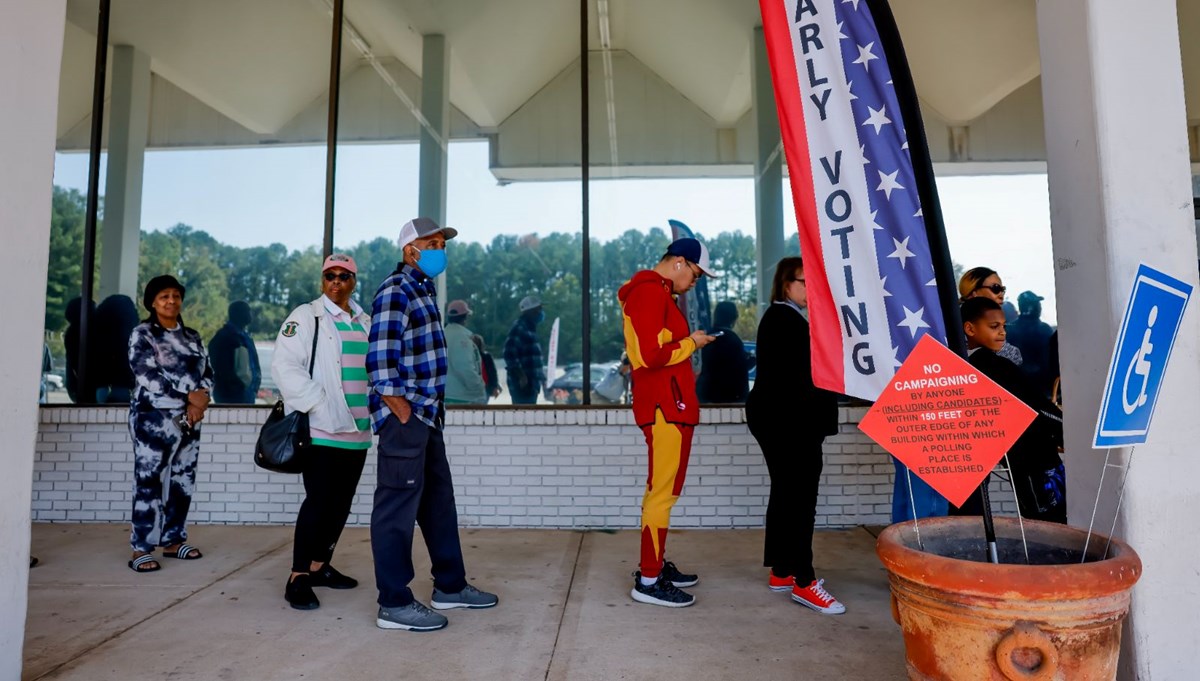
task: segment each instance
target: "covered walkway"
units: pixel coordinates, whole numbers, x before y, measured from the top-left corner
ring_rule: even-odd
[[[365,582],[353,591],[318,590],[322,608],[311,612],[293,611],[280,597],[290,564],[291,527],[195,526],[189,540],[207,552],[199,562],[166,561],[161,572],[137,576],[126,568],[128,526],[113,524],[35,524],[32,548],[43,564],[31,571],[23,679],[174,679],[411,679],[467,680],[714,679],[899,680],[905,678],[901,634],[890,615],[886,574],[873,554],[875,527],[818,532],[815,542],[818,572],[849,609],[843,617],[820,616],[766,589],[761,556],[762,530],[695,530],[672,532],[671,555],[684,567],[701,573],[695,607],[676,611],[637,604],[627,597],[637,552],[637,532],[465,529],[462,533],[470,580],[501,595],[501,605],[492,611],[449,611],[450,627],[428,634],[378,630],[374,624],[374,591],[368,530],[350,527],[343,536],[335,565]],[[418,599],[428,599],[428,557],[416,548]]]

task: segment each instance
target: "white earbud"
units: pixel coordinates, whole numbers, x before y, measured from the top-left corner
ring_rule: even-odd
[[[676,261],[675,266],[675,270],[679,270],[681,267],[680,263]]]

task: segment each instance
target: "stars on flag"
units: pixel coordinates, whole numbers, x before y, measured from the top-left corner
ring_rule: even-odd
[[[903,270],[906,266],[906,260],[915,256],[915,254],[909,250],[908,246],[911,236],[907,236],[901,241],[893,237],[893,241],[896,249],[886,257],[891,258],[896,258],[899,262]]]
[[[861,0],[842,0],[842,4],[852,4],[854,12],[858,10],[858,5]]]
[[[865,46],[858,45],[859,57],[851,62],[855,64],[862,64],[869,73],[869,63],[873,60],[879,59],[879,57],[873,54],[872,49],[875,44],[876,43],[872,42]]]
[[[878,230],[882,230],[885,228],[877,222],[878,209],[875,210],[870,213],[870,221],[869,225],[873,231]]]
[[[876,189],[885,193],[886,197],[890,202],[892,191],[896,189],[905,189],[905,187],[899,183],[897,178],[900,171],[896,170],[889,174],[879,170],[880,184]]]
[[[881,128],[885,125],[892,123],[891,119],[887,118],[886,113],[886,106],[882,106],[877,110],[868,105],[869,116],[862,125],[862,127],[873,126],[877,136],[880,132]]]
[[[905,316],[903,320],[897,323],[897,327],[903,327],[909,330],[914,339],[921,328],[930,328],[930,324],[923,320],[924,306],[915,311],[911,310],[906,306],[902,306]]]
[[[880,281],[880,284],[882,292],[882,297],[890,297],[893,295],[886,289],[887,276],[883,276]]]

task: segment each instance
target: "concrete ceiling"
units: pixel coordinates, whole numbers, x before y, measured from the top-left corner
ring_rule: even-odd
[[[207,145],[245,145],[250,140],[280,142],[323,102],[328,86],[330,0],[114,0],[109,43],[132,45],[150,56],[153,74],[245,130],[226,139],[213,138]],[[343,73],[349,76],[378,60],[419,80],[398,86],[411,101],[419,101],[423,34],[444,34],[450,47],[450,101],[466,120],[455,128],[472,135],[492,135],[578,64],[578,3],[573,0],[345,0],[345,17],[352,30],[343,44]],[[1035,0],[892,0],[929,126],[966,126],[1000,116],[1040,117],[1040,92],[1024,95],[1039,75]],[[760,24],[757,0],[589,0],[589,50],[631,56],[639,68],[657,77],[645,79],[690,103],[718,131],[744,127],[751,105],[751,52],[754,27]],[[69,0],[58,121],[60,148],[73,148],[90,117],[92,68],[98,0]],[[1200,0],[1178,0],[1188,119],[1192,126],[1200,124],[1200,39]],[[991,122],[987,130],[1039,131],[1041,123],[1014,125]],[[185,115],[167,123],[186,127]],[[306,137],[295,137],[293,143],[313,143]]]

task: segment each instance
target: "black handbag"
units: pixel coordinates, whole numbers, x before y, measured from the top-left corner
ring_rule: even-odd
[[[261,430],[255,446],[254,461],[257,466],[270,471],[295,474],[303,471],[305,462],[304,452],[312,445],[307,412],[295,411],[285,415],[285,402],[281,399],[276,402]],[[319,318],[316,318],[309,367],[309,376],[312,376],[319,329]]]

